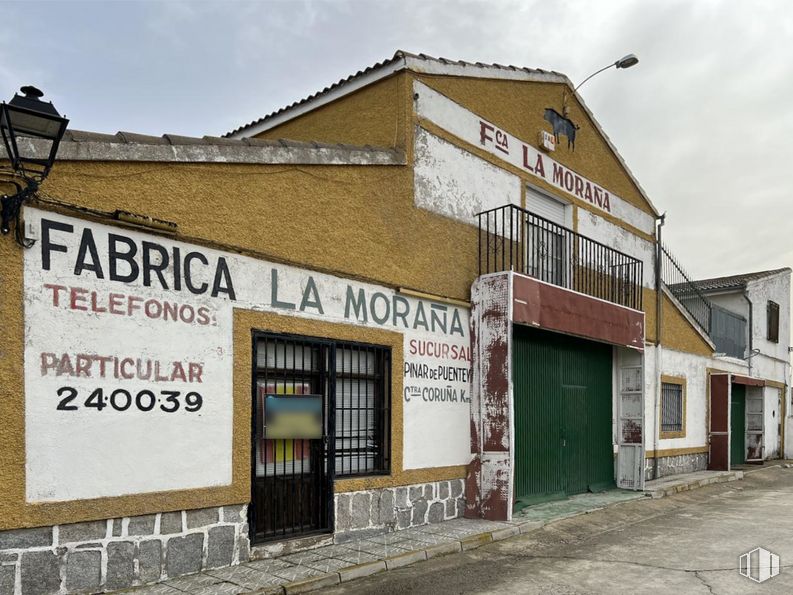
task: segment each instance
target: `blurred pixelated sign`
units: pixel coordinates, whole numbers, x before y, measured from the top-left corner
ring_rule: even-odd
[[[323,437],[322,416],[322,396],[318,395],[267,395],[265,401],[265,439],[318,439]]]

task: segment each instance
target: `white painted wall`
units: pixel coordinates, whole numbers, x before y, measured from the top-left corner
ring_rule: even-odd
[[[749,282],[746,289],[747,298],[752,302],[752,322],[751,329],[747,328],[747,347],[749,343],[749,333],[751,333],[751,349],[759,349],[760,353],[751,358],[752,376],[768,380],[789,384],[790,368],[789,369],[790,355],[788,351],[791,330],[790,319],[790,272],[784,272],[777,275]],[[750,309],[742,290],[736,290],[720,293],[710,293],[706,295],[710,301],[733,312],[744,316],[748,323],[750,316]],[[767,340],[767,303],[770,299],[780,305],[780,319],[779,342],[775,343]]]
[[[790,271],[747,283],[747,293],[753,304],[752,339],[752,348],[760,350],[760,354],[754,357],[752,363],[753,375],[759,377],[789,384],[790,366],[790,354],[788,350],[790,343]],[[768,299],[780,304],[780,314],[779,340],[776,344],[767,340],[767,305]]]
[[[741,291],[717,293],[716,294],[708,293],[706,296],[708,300],[734,313],[741,315],[748,321],[749,317],[749,303],[744,299]]]
[[[784,447],[784,457],[788,459],[793,457],[793,415],[789,414],[783,419],[785,440]],[[791,394],[791,387],[788,387],[784,396],[787,403],[787,409],[789,412],[792,406],[793,406]]]
[[[790,385],[790,369],[788,347],[790,343],[790,272],[784,272],[776,275],[747,283],[747,295],[752,303],[752,322],[751,329],[747,328],[747,346],[750,331],[752,349],[759,349],[760,353],[743,362],[734,358],[717,358],[713,360],[714,367],[726,369],[766,380],[770,380]],[[779,389],[767,387],[763,390],[764,400],[764,457],[769,458],[778,458],[780,445],[778,427],[780,414]],[[749,319],[749,305],[743,295],[743,290],[707,294],[708,299],[714,303]],[[767,340],[767,305],[768,299],[780,304],[780,318],[779,343],[774,343]],[[789,414],[787,421],[783,419],[783,424],[787,426],[786,435],[791,437],[793,430],[793,422]],[[786,446],[787,456],[793,456],[793,446]]]
[[[655,284],[654,259],[654,244],[610,222],[593,212],[579,208],[577,212],[578,216],[578,233],[584,235],[640,260],[643,262],[643,286],[649,288],[654,288]]]
[[[28,502],[62,501],[224,485],[231,483],[233,363],[232,310],[240,308],[390,330],[404,335],[404,392],[391,397],[404,400],[403,469],[466,464],[470,459],[469,378],[445,379],[440,373],[449,368],[470,368],[469,312],[466,308],[400,295],[391,289],[195,246],[165,238],[28,208],[24,219],[40,236],[35,247],[24,252],[26,472]],[[146,284],[141,274],[131,275],[135,267],[141,270],[144,241],[158,245],[169,260],[163,272],[166,287],[154,274]],[[110,278],[110,233],[127,238],[120,251],[137,250],[134,259],[118,259],[117,274],[133,277],[125,281]],[[161,364],[162,378],[129,377],[138,358]],[[220,262],[226,262],[229,292],[212,297],[204,285],[212,286]],[[165,303],[175,303],[192,315],[175,322],[157,314]],[[192,292],[183,276],[175,274],[174,260],[186,271],[185,257],[190,251],[201,256],[192,259]],[[77,268],[81,238],[92,237],[95,249],[86,250],[82,261],[93,268]],[[174,362],[200,370],[192,379],[173,374]],[[187,392],[199,392],[203,404],[188,412]],[[102,389],[102,409],[85,404],[96,389]],[[114,408],[108,398],[117,390],[129,391],[133,401],[127,408],[124,393],[118,393]],[[43,236],[44,220],[63,227],[49,231],[49,244]],[[115,360],[107,359],[104,375],[98,357],[118,358],[122,373],[115,372]],[[153,252],[152,262],[163,262],[161,252]],[[138,407],[134,397],[149,390],[155,400],[145,392]],[[174,403],[165,391],[180,391]],[[359,311],[351,304],[363,297]],[[250,432],[249,424],[235,431]],[[63,403],[75,391],[76,398]]]
[[[415,139],[414,198],[416,206],[473,225],[478,225],[477,213],[509,204],[521,206],[521,185],[518,177],[432,134],[421,128],[417,128]]]
[[[663,375],[686,377],[686,436],[682,438],[666,439],[659,440],[659,450],[682,448],[702,447],[707,445],[707,401],[708,397],[707,376],[707,368],[714,368],[745,375],[748,368],[737,363],[662,348],[661,357],[661,371]],[[656,423],[655,397],[657,388],[655,354],[656,346],[648,345],[645,351],[645,380],[646,384],[645,417],[647,430],[645,434],[645,445],[648,450],[654,449],[654,430]]]
[[[714,368],[742,375],[748,375],[748,366],[733,359],[711,358],[679,352],[664,348],[662,352],[662,375],[686,377],[686,436],[682,438],[666,439],[659,440],[659,450],[707,446],[707,417],[708,405],[707,368]],[[778,426],[780,417],[779,390],[770,386],[763,389],[764,401],[764,457],[769,459],[778,457],[780,447]],[[645,417],[646,422],[645,447],[649,450],[653,450],[653,434],[656,422],[655,395],[656,385],[655,362],[655,346],[647,346],[645,353],[645,380],[646,384]],[[789,417],[785,422],[790,423]]]

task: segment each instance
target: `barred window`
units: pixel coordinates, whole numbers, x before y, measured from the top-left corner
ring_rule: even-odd
[[[336,477],[390,472],[390,453],[391,353],[389,348],[353,343],[346,343],[301,337],[262,335],[257,344],[257,427],[263,425],[266,395],[293,396],[320,395],[323,401],[324,434],[328,439],[322,448],[326,457],[332,457]],[[319,447],[320,441],[302,440],[268,440],[261,434],[258,445],[257,476],[275,476],[282,474],[310,473],[312,456],[320,456],[320,452],[310,453]]]
[[[684,424],[683,385],[674,383],[662,382],[661,409],[661,433],[676,433],[683,432]]]
[[[767,338],[769,341],[777,343],[779,340],[779,304],[773,301],[768,301],[767,306]]]
[[[338,344],[335,353],[335,474],[340,476],[386,472],[390,469],[389,453],[390,399],[390,351],[380,347],[352,344]]]

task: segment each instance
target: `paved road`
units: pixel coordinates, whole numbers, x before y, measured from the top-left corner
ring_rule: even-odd
[[[488,545],[472,551],[439,558],[325,590],[325,594],[372,593],[379,595],[410,593],[514,593],[567,595],[589,593],[670,593],[674,594],[793,593],[793,469],[771,468],[749,473],[743,481],[719,484],[657,500],[640,499],[553,524],[539,531]],[[780,555],[782,568],[780,575],[759,585],[737,573],[738,556],[761,545]]]

